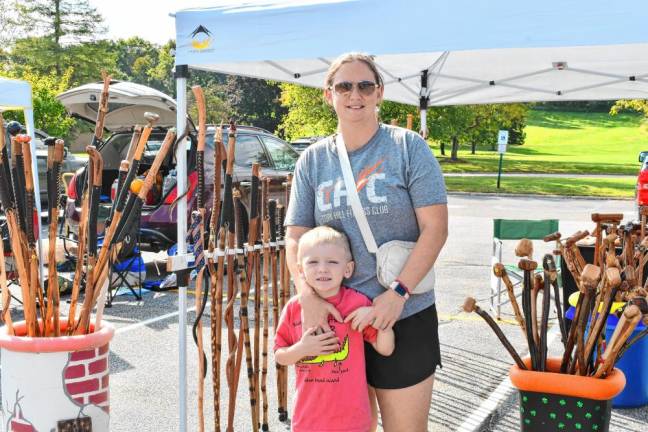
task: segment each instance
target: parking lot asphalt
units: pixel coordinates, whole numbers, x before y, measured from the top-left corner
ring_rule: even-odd
[[[459,311],[465,297],[472,294],[483,308],[488,309],[492,240],[492,218],[528,219],[559,218],[561,232],[566,236],[580,229],[592,229],[590,213],[624,213],[628,219],[634,217],[636,210],[631,201],[597,200],[572,200],[544,198],[451,195],[449,199],[450,235],[437,264],[437,305],[439,316],[443,368],[437,371],[432,405],[429,414],[429,431],[519,431],[517,395],[508,382],[507,373],[512,361],[487,325],[476,315],[469,315]],[[110,395],[111,431],[174,431],[179,429],[178,414],[178,294],[174,291],[145,293],[142,301],[137,301],[127,291],[115,298],[112,308],[106,309],[105,318],[118,328],[110,347]],[[189,311],[186,330],[188,339],[187,361],[188,415],[187,431],[197,431],[197,353],[190,336],[190,327],[196,314]],[[648,423],[648,406],[636,409],[614,409],[610,431],[643,431]],[[251,431],[250,410],[246,376],[242,370],[233,425],[235,431]],[[269,352],[268,383],[269,405],[269,430],[274,431],[288,431],[289,426],[278,421],[273,357]],[[524,342],[521,331],[510,323],[510,315],[504,315],[503,330],[517,349],[523,353]],[[205,382],[205,410],[206,430],[213,430],[213,398],[211,388],[211,371]],[[224,371],[222,372],[220,406],[223,431],[227,418],[227,388]],[[203,318],[206,346],[209,342],[209,315],[207,310]],[[551,348],[555,350],[560,342],[555,338]],[[194,302],[190,286],[189,307]],[[539,247],[536,256],[541,256],[543,252]],[[223,358],[228,350],[224,343]],[[289,401],[293,394],[289,385]],[[508,257],[512,257],[513,243]]]

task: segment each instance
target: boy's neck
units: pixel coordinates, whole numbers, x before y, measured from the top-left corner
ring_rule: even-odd
[[[342,286],[339,286],[335,289],[328,290],[325,292],[318,292],[318,295],[324,299],[327,300],[336,296],[339,294]]]

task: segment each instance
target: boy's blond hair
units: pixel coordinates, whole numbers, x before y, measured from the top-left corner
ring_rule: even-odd
[[[331,244],[336,245],[344,249],[345,255],[349,262],[353,260],[347,236],[343,233],[336,230],[328,226],[318,226],[308,231],[300,237],[298,245],[298,261],[301,262],[302,258],[302,249],[305,245],[309,246],[313,246],[325,244]]]

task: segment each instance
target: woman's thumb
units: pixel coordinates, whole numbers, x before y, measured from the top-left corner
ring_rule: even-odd
[[[343,320],[342,316],[338,310],[331,304],[328,304],[327,307],[329,314],[331,314],[335,320],[339,322],[343,322]]]

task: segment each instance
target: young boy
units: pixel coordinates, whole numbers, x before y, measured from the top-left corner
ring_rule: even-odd
[[[282,314],[277,330],[274,349],[276,362],[282,365],[296,364],[296,397],[291,429],[295,432],[318,432],[331,431],[368,432],[371,426],[371,415],[365,371],[364,340],[372,344],[378,353],[388,357],[394,351],[394,330],[379,331],[369,326],[361,332],[352,329],[352,321],[358,322],[371,308],[371,301],[360,293],[341,285],[343,278],[352,276],[354,266],[348,241],[345,235],[329,227],[319,226],[305,233],[300,239],[298,247],[298,267],[301,275],[317,294],[334,305],[345,319],[341,324],[330,317],[329,324],[334,331],[318,334],[318,329],[310,328],[302,334],[300,305],[295,296],[288,302]]]

